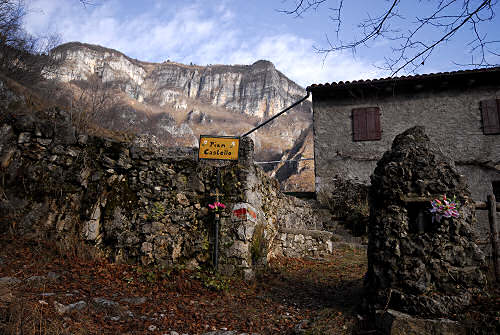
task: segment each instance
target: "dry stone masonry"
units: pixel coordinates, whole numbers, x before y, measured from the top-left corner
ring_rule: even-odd
[[[434,151],[423,127],[414,127],[397,136],[393,142],[391,150],[387,151],[379,162],[371,178],[370,199],[371,210],[369,228],[368,269],[366,284],[369,305],[374,310],[384,310],[388,308],[419,316],[444,316],[462,312],[471,302],[471,297],[480,292],[485,286],[485,259],[483,254],[474,242],[473,227],[476,224],[474,206],[463,177],[458,174],[453,163]],[[460,203],[459,218],[444,218],[439,222],[432,220],[430,201],[436,198],[442,198],[444,194],[449,197],[455,196]]]
[[[68,113],[57,109],[51,109],[36,113],[4,111],[0,120],[0,177],[2,181],[2,198],[0,202],[1,231],[10,229],[19,234],[41,238],[53,238],[68,248],[83,242],[96,247],[102,255],[118,262],[133,262],[161,266],[184,265],[191,268],[211,265],[211,254],[214,247],[214,213],[207,208],[215,199],[213,195],[217,186],[216,167],[204,162],[197,162],[196,148],[167,148],[158,146],[153,137],[138,136],[131,142],[79,133],[71,125]],[[281,228],[322,229],[321,213],[312,207],[304,205],[297,209],[297,201],[280,193],[278,183],[253,164],[253,142],[245,137],[241,145],[240,161],[220,168],[221,182],[220,186],[221,200],[227,207],[221,214],[221,225],[219,251],[219,269],[226,275],[241,275],[248,279],[252,278],[256,267],[264,265],[270,256],[283,253],[283,246],[277,237]],[[306,251],[302,243],[287,243],[285,254],[303,255],[319,249],[329,252],[331,236],[309,239],[300,233],[303,238],[308,239]],[[286,240],[300,241],[288,231]]]
[[[327,231],[311,230],[304,230],[285,228],[281,228],[275,244],[275,253],[287,257],[301,257],[305,256],[316,257],[323,257],[333,252],[334,244],[338,237],[332,233]]]
[[[17,223],[13,228],[17,233],[38,236],[50,236],[68,245],[80,240],[97,247],[105,255],[117,261],[169,266],[180,264],[192,267],[209,263],[212,246],[212,237],[211,233],[213,218],[206,205],[214,200],[210,194],[216,190],[216,168],[196,161],[196,150],[192,148],[162,148],[140,137],[133,143],[121,142],[111,139],[79,134],[70,126],[65,111],[49,110],[38,115],[7,113],[0,128],[1,136],[0,147],[2,167],[1,172],[6,198],[1,201],[0,214],[3,222]],[[240,165],[234,164],[221,170],[226,204],[246,202],[244,182],[254,166],[246,168]],[[247,268],[252,268],[249,250],[242,250],[238,255],[241,259],[235,262],[239,271],[242,264]],[[221,235],[231,234],[230,225],[225,221]],[[227,243],[220,248],[235,249],[234,243]],[[250,241],[254,238],[251,233],[245,237]],[[225,215],[229,218],[230,208]],[[2,229],[10,228],[3,224]]]

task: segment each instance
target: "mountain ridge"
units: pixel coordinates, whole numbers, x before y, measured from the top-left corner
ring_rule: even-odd
[[[68,86],[75,96],[84,94],[92,87],[96,88],[96,92],[91,92],[87,100],[93,100],[95,94],[112,95],[114,103],[100,120],[103,126],[114,130],[131,129],[134,133],[155,135],[163,143],[170,146],[197,146],[199,135],[204,134],[237,136],[246,132],[261,122],[306,96],[305,89],[289,79],[268,60],[259,60],[250,65],[188,65],[167,60],[161,63],[144,62],[130,57],[119,51],[97,45],[75,42],[70,42],[54,48],[50,54],[60,63],[56,71],[46,76]],[[312,110],[310,100],[306,100],[291,111],[251,135],[255,143],[257,159],[268,160],[285,159],[284,154],[294,147],[302,147],[306,138],[300,135],[312,124]],[[285,169],[287,174],[300,174],[297,169]],[[281,179],[286,181],[286,176],[280,173]],[[308,141],[307,146],[312,146],[312,141]]]
[[[305,95],[305,89],[288,78],[269,61],[265,60],[259,60],[250,65],[234,65],[212,64],[204,66],[196,65],[188,65],[176,62],[166,61],[160,63],[144,62],[130,57],[119,51],[96,45],[77,42],[70,42],[54,48],[51,52],[54,57],[62,61],[64,65],[59,68],[58,79],[67,82],[74,80],[86,80],[93,73],[99,75],[103,81],[109,82],[119,80],[129,81],[124,90],[131,96],[140,101],[149,99],[149,103],[164,105],[173,101],[181,92],[191,98],[203,99],[210,104],[236,110],[262,118],[272,116]]]

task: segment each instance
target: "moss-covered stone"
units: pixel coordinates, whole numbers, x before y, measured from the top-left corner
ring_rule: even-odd
[[[255,227],[254,233],[252,239],[251,248],[250,252],[251,252],[252,263],[255,264],[259,263],[259,262],[262,258],[266,256],[266,246],[264,234],[264,227],[261,223]]]

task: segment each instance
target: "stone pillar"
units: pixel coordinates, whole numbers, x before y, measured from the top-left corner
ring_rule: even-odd
[[[240,139],[239,156],[239,164],[240,164],[247,167],[252,166],[253,166],[254,162],[254,145],[253,140],[249,137],[248,136]]]
[[[472,301],[472,297],[483,289],[486,283],[485,272],[485,257],[475,243],[472,226],[476,223],[474,205],[466,184],[455,168],[452,162],[433,149],[431,142],[425,133],[423,127],[414,127],[397,136],[392,144],[392,148],[383,155],[371,177],[369,238],[368,255],[368,271],[365,285],[371,310],[384,310],[388,308],[419,316],[445,316],[462,312]],[[431,201],[439,198],[442,202],[445,195],[449,201],[456,197],[458,216],[448,218],[435,216],[431,211]]]
[[[232,189],[239,192],[237,200],[230,204],[231,213],[230,217],[225,217],[223,224],[224,233],[221,239],[221,245],[220,272],[227,275],[241,274],[244,279],[249,280],[254,279],[255,269],[266,264],[269,249],[277,230],[274,223],[266,215],[263,210],[263,195],[264,189],[262,185],[263,172],[254,165],[254,145],[252,139],[245,137],[240,140],[240,146],[238,166],[238,186]]]

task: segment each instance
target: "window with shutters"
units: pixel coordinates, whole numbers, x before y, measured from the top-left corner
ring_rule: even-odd
[[[352,110],[353,138],[354,141],[363,141],[380,140],[381,138],[380,113],[380,109],[377,107],[366,107],[364,108],[357,108]]]
[[[483,132],[485,134],[500,134],[500,99],[493,99],[481,101],[481,109]]]

